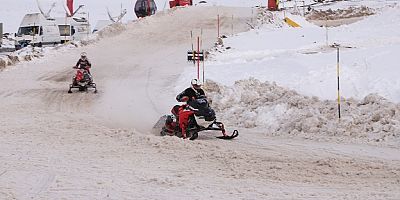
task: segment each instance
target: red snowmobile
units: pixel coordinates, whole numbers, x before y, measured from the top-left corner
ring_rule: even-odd
[[[74,67],[72,68],[77,69],[76,74],[73,78],[73,82],[70,85],[68,93],[72,93],[72,88],[76,88],[80,90],[78,91],[86,91],[90,88],[92,88],[94,89],[94,93],[97,93],[97,89],[96,85],[93,81],[93,78],[89,70],[90,67],[78,68],[74,66]]]
[[[207,100],[205,97],[194,100],[190,101],[187,104],[174,106],[171,111],[172,115],[166,115],[161,117],[160,121],[165,122],[160,133],[163,136],[168,135],[172,136],[176,136],[184,138],[189,138],[190,140],[194,140],[198,138],[198,134],[199,132],[208,130],[221,131],[222,135],[216,138],[223,139],[232,139],[238,136],[239,134],[237,130],[233,131],[232,135],[227,135],[225,128],[223,123],[217,121],[216,118],[215,111],[211,109]],[[182,121],[188,122],[182,125]],[[186,131],[181,131],[183,127]],[[201,120],[201,124],[199,124]]]

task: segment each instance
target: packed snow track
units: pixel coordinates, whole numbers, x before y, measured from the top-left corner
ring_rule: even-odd
[[[184,140],[176,137],[161,137],[151,133],[151,128],[161,115],[167,114],[175,103],[176,81],[185,68],[193,66],[186,62],[186,51],[191,49],[190,30],[197,36],[202,30],[203,48],[209,48],[215,43],[217,14],[222,16],[222,34],[231,34],[231,16],[234,15],[233,26],[236,33],[250,29],[248,23],[253,16],[250,8],[202,7],[192,7],[161,12],[156,15],[133,22],[113,36],[108,36],[96,43],[79,49],[63,50],[52,55],[5,69],[0,74],[0,108],[1,112],[0,129],[0,199],[220,199],[400,199],[400,150],[387,147],[378,148],[373,146],[330,143],[271,137],[251,129],[239,130],[241,135],[233,141],[216,140],[214,135],[201,135],[197,141]],[[93,65],[92,73],[99,90],[98,94],[81,92],[67,93],[74,71],[72,67],[79,57],[81,51],[85,51]],[[228,126],[233,123],[225,122],[229,131],[236,128]],[[189,85],[181,85],[182,90]]]

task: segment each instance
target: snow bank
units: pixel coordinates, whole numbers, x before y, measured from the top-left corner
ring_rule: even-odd
[[[96,33],[97,35],[96,39],[97,38],[98,39],[110,37],[116,36],[120,34],[121,33],[126,30],[126,24],[120,23],[116,23],[109,25],[105,27],[101,30]]]
[[[374,9],[369,8],[365,6],[361,6],[363,7],[352,7],[345,9],[334,10],[330,9],[326,10],[313,10],[305,17],[309,20],[334,20],[346,18],[361,17],[367,16],[375,14],[375,13]]]
[[[333,2],[329,2],[313,6],[314,9],[324,10],[328,10],[330,9],[334,10],[343,9],[347,9],[351,7],[355,7],[366,6],[370,8],[380,8],[388,6],[392,6],[398,4],[398,0],[367,0],[343,1],[339,1],[337,0]]]
[[[0,56],[0,68],[1,70],[6,68],[7,66],[11,66],[23,61],[30,61],[34,59],[35,58],[43,57],[44,54],[41,48],[23,48],[25,49],[15,52],[11,53],[7,55]]]
[[[7,55],[0,56],[0,69],[4,69],[8,66],[11,66],[24,61],[30,61],[36,58],[58,54],[66,51],[95,43],[102,39],[116,36],[120,34],[126,30],[126,24],[119,23],[115,23],[106,27],[100,31],[95,34],[90,35],[85,39],[81,41],[74,41],[64,44],[58,45],[54,47],[42,47],[44,48],[36,47],[27,47],[17,51],[10,53]]]
[[[223,86],[215,82],[208,80],[205,86],[207,93],[213,100],[212,105],[218,114],[219,118],[241,128],[255,128],[264,130],[266,134],[280,136],[296,136],[309,139],[324,140],[350,141],[363,143],[386,142],[391,143],[395,142],[399,145],[400,139],[400,105],[390,102],[376,94],[371,94],[367,96],[362,100],[348,99],[342,99],[341,108],[341,120],[338,119],[337,101],[333,100],[327,100],[323,101],[316,97],[310,97],[301,95],[296,92],[269,82],[261,82],[253,77],[251,79],[236,81],[232,87]]]
[[[261,28],[224,39],[223,46],[219,46],[211,50],[206,63],[206,78],[225,85],[231,85],[237,80],[246,79],[253,77],[261,81],[273,81],[282,86],[295,90],[301,94],[332,100],[336,98],[337,83],[336,58],[336,49],[327,46],[327,44],[339,43],[345,48],[341,48],[340,71],[340,86],[344,97],[361,99],[371,93],[376,93],[393,102],[400,102],[400,85],[397,53],[400,49],[400,20],[399,6],[383,9],[375,15],[370,16],[359,22],[328,29],[314,26],[299,28],[292,28],[285,26],[280,27],[272,20],[275,15],[265,15],[261,18]],[[196,77],[195,70],[187,68],[185,72],[186,76]],[[328,32],[329,38],[325,37]]]

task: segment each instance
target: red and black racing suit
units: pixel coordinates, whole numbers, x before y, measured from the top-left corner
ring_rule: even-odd
[[[91,64],[89,60],[88,59],[84,60],[83,59],[79,59],[76,65],[76,68],[80,69],[84,69],[88,71],[89,75],[90,74],[90,70],[89,69],[91,68]]]
[[[189,117],[193,115],[194,113],[194,111],[187,109],[186,110],[186,105],[184,105],[179,108],[179,126],[182,131],[182,137],[185,138],[186,138],[186,133],[188,126]],[[201,89],[197,89],[190,87],[192,88],[188,88],[179,94],[177,95],[176,100],[180,102],[184,101],[183,97],[188,97],[187,102],[197,99],[202,96],[205,96],[205,91],[200,88]]]

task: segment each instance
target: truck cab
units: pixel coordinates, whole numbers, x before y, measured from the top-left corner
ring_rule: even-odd
[[[29,45],[36,46],[49,45],[53,45],[61,43],[60,34],[59,28],[54,20],[49,19],[45,19],[40,13],[29,14],[25,15],[21,23],[15,38],[15,48],[18,49],[25,47]]]

